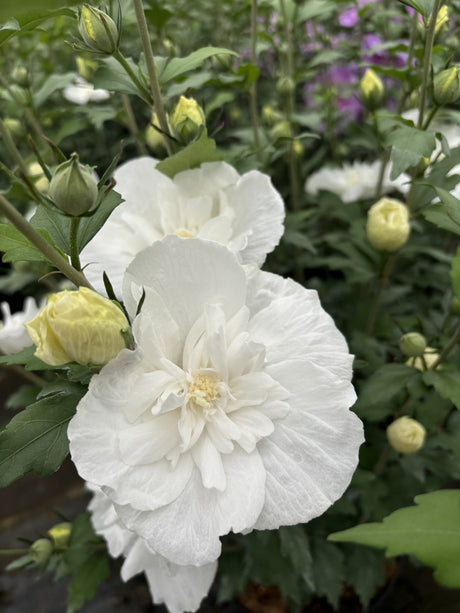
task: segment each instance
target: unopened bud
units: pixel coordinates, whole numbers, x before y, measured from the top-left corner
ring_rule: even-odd
[[[12,135],[16,137],[20,137],[24,135],[24,125],[18,119],[12,118],[5,118],[3,122],[6,128],[10,131]]]
[[[386,431],[388,441],[392,448],[401,453],[406,454],[410,454],[416,452],[423,446],[426,434],[424,426],[417,421],[406,416],[404,416],[397,419],[390,424]]]
[[[278,79],[276,83],[276,90],[280,95],[287,96],[291,94],[295,89],[295,83],[293,79],[288,76],[283,76]]]
[[[176,135],[183,140],[188,142],[197,136],[200,127],[205,125],[206,120],[203,110],[195,99],[181,96],[171,115],[171,125]]]
[[[50,540],[45,538],[42,538],[35,541],[31,546],[29,550],[29,554],[33,561],[38,564],[42,564],[46,562],[50,558],[53,551],[53,546]]]
[[[117,49],[119,41],[119,34],[118,29],[114,21],[105,12],[84,3],[81,9],[78,27],[80,33],[86,45],[95,51],[107,54],[111,54]]]
[[[426,341],[425,337],[421,334],[416,332],[410,332],[403,335],[400,340],[399,343],[401,351],[405,356],[412,357],[422,355],[426,348]]]
[[[448,7],[447,5],[443,5],[440,9],[437,15],[435,29],[435,34],[436,34],[447,24],[449,20]]]
[[[410,233],[409,212],[406,206],[401,202],[397,200],[383,197],[369,209],[367,219],[367,236],[369,241],[375,249],[392,252],[397,250],[403,246],[406,242]]]
[[[58,209],[71,216],[79,216],[87,212],[93,205],[97,197],[98,191],[97,184],[89,168],[80,164],[77,153],[73,153],[70,159],[59,165],[55,171],[49,186],[49,195]]]
[[[35,188],[41,193],[47,193],[49,188],[49,181],[45,175],[43,170],[41,166],[38,162],[32,162],[27,166],[29,178],[32,178]]]
[[[81,287],[75,291],[65,290],[48,296],[47,303],[33,319],[25,325],[31,339],[36,346],[35,356],[50,365],[57,366],[73,362],[84,365],[102,366],[115,358],[126,345],[124,334],[129,328],[129,324],[122,311],[116,303],[85,287]]]
[[[80,56],[76,56],[76,63],[78,72],[84,79],[89,80],[97,69],[98,66],[96,62],[92,61],[93,60],[86,59]]]
[[[49,531],[48,529],[48,534],[52,539],[55,547],[59,549],[65,548],[69,542],[70,536],[72,529],[72,523],[68,522],[63,522],[53,526]]]
[[[452,66],[452,67],[444,70],[435,75],[433,82],[433,97],[437,105],[446,105],[454,102],[460,98],[460,81],[459,70],[457,66]]]
[[[150,122],[146,129],[145,134],[145,138],[147,143],[153,150],[164,149],[165,145],[164,139],[162,133],[156,128],[160,128],[159,120],[156,113],[154,111]],[[169,128],[169,119],[167,115],[167,122]]]
[[[278,122],[274,125],[270,132],[271,139],[275,141],[281,138],[292,138],[292,130],[290,122],[286,120]]]
[[[23,66],[17,65],[13,70],[12,75],[11,75],[13,80],[17,83],[22,86],[27,86],[28,82],[29,82],[29,78],[27,69]]]
[[[261,115],[264,122],[269,125],[273,125],[282,120],[283,117],[279,110],[268,104],[267,104],[262,107]]]
[[[434,348],[427,346],[423,353],[418,356],[410,357],[406,362],[407,365],[413,367],[422,372],[426,370],[431,369],[432,367],[438,359],[440,354]]]
[[[384,93],[384,86],[382,81],[378,75],[370,68],[368,68],[361,79],[359,85],[360,92],[364,103],[368,109],[373,110],[377,108],[382,101]]]

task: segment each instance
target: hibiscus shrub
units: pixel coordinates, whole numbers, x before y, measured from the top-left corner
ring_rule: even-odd
[[[121,0],[107,7],[44,0],[0,7],[0,138],[0,248],[2,252],[0,364],[22,375],[25,383],[6,402],[16,413],[0,432],[0,484],[3,488],[32,470],[40,477],[56,472],[69,454],[81,478],[82,495],[91,496],[87,512],[54,526],[22,552],[7,569],[35,568],[70,577],[68,612],[82,608],[110,573],[109,556],[121,559],[121,580],[144,574],[154,603],[164,603],[171,613],[198,610],[209,591],[220,604],[236,597],[249,606],[251,585],[272,586],[294,611],[323,595],[336,611],[345,592],[353,590],[364,611],[395,570],[398,555],[411,554],[434,569],[434,578],[445,587],[460,587],[459,489],[460,327],[460,194],[458,187],[460,157],[458,37],[460,4],[432,0],[319,2],[267,1],[249,3]]]

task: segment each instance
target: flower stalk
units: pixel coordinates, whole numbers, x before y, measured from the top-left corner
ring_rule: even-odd
[[[423,127],[427,92],[430,78],[431,66],[432,51],[436,29],[436,24],[437,16],[443,0],[435,0],[432,13],[430,17],[426,31],[425,46],[422,68],[422,80],[419,105],[419,113],[417,126],[419,129]]]
[[[163,104],[159,82],[150,40],[148,29],[142,4],[142,0],[133,0],[133,3],[139,32],[146,61],[150,84],[153,102],[160,126],[163,133],[163,137],[166,149],[170,156],[173,152],[172,144],[168,137],[169,131],[166,115]]]
[[[260,126],[259,123],[257,94],[257,81],[255,81],[251,84],[249,92],[251,120],[254,143],[256,151],[256,157],[259,164],[262,162],[262,157],[260,145],[259,130]],[[252,0],[251,7],[251,62],[253,65],[257,65],[257,8],[258,10],[257,0]]]
[[[0,210],[11,223],[38,249],[41,251],[46,258],[72,282],[78,286],[83,286],[93,290],[91,285],[81,271],[76,270],[59,252],[46,241],[3,195],[0,194]]]

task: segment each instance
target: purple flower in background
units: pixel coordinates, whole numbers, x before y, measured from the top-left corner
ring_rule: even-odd
[[[345,115],[347,120],[357,120],[362,116],[363,107],[357,98],[352,96],[347,98],[343,98],[339,97],[337,100],[337,107],[341,115]]]
[[[351,6],[343,12],[339,17],[339,23],[344,27],[354,27],[358,23],[359,19],[357,8],[355,6]]]

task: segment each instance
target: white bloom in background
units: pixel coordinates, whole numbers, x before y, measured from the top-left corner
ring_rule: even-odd
[[[164,603],[171,613],[181,613],[185,611],[195,611],[209,591],[217,570],[217,562],[213,562],[200,567],[175,565],[150,550],[143,539],[124,527],[120,521],[110,500],[102,491],[88,484],[94,495],[88,507],[91,512],[92,523],[96,532],[106,540],[109,552],[112,557],[123,555],[125,559],[121,571],[122,581],[127,581],[137,574],[144,572],[148,583],[153,601],[157,604]]]
[[[106,100],[110,97],[110,93],[104,89],[95,89],[94,86],[81,77],[77,77],[73,85],[66,86],[63,90],[63,96],[69,101],[75,104],[84,105],[90,102],[97,102]]]
[[[309,176],[305,184],[305,189],[307,193],[315,196],[322,190],[330,191],[340,197],[345,204],[375,197],[382,162],[378,160],[372,163],[356,162],[345,164],[340,168],[334,167],[325,167]],[[404,193],[408,192],[410,179],[404,173],[394,180],[390,180],[390,166],[386,167],[384,174],[381,193],[386,194],[395,190]]]
[[[146,291],[142,309],[132,325],[137,349],[123,351],[94,377],[68,428],[72,458],[81,477],[103,489],[124,525],[146,541],[148,547],[175,564],[200,566],[216,560],[221,550],[219,537],[231,531],[240,532],[306,522],[324,512],[345,490],[358,463],[358,449],[363,440],[362,423],[349,409],[356,399],[351,381],[353,356],[349,355],[346,342],[320,304],[317,293],[282,277],[238,264],[237,256],[218,243],[170,236],[141,251],[127,269],[122,296],[129,315],[134,318],[142,292]]]
[[[7,355],[16,353],[28,347],[34,345],[24,325],[36,316],[40,310],[32,296],[25,299],[23,311],[21,311],[11,314],[10,305],[6,302],[2,302],[0,305],[3,317],[3,322],[0,322],[0,352]]]
[[[185,238],[196,237],[224,244],[231,250],[238,253],[243,263],[263,264],[267,254],[275,248],[283,232],[284,206],[281,197],[272,185],[269,177],[257,171],[251,171],[241,176],[229,165],[223,162],[204,163],[200,168],[180,172],[172,180],[155,168],[157,161],[152,158],[144,157],[125,163],[115,173],[116,189],[126,201],[115,209],[103,227],[84,249],[81,255],[82,263],[87,264],[85,274],[94,286],[103,293],[102,272],[106,271],[118,297],[121,293],[122,278],[127,266],[139,251],[168,235],[173,234]]]

